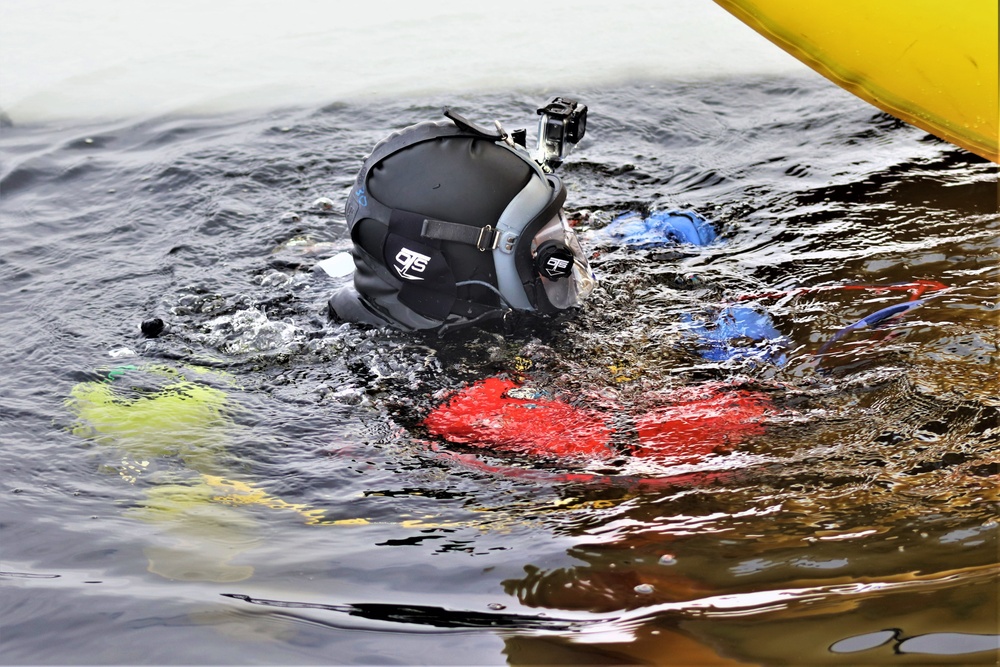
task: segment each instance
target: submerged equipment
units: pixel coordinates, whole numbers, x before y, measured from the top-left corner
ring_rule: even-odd
[[[779,366],[785,365],[787,358],[785,351],[788,341],[774,326],[768,314],[749,307],[730,305],[712,312],[708,319],[695,317],[685,313],[682,318],[696,342],[700,356],[709,361],[720,362],[731,360],[767,362]]]
[[[626,406],[610,412],[573,404],[505,378],[491,377],[463,387],[428,413],[421,424],[431,435],[469,448],[555,459],[566,459],[578,461],[613,460],[624,455],[672,464],[691,464],[700,462],[712,455],[732,451],[745,439],[763,432],[763,423],[773,406],[767,393],[726,382],[707,382],[658,394],[662,403],[631,416]]]
[[[495,131],[482,128],[449,109],[444,109],[445,121],[419,123],[394,133],[376,145],[363,164],[348,199],[345,214],[353,245],[354,283],[339,290],[329,301],[331,312],[339,319],[411,330],[435,330],[442,332],[503,317],[514,311],[546,316],[579,307],[595,286],[595,278],[577,238],[561,212],[567,189],[553,172],[568,152],[567,143],[576,144],[585,132],[586,106],[558,97],[540,111],[539,149],[533,157],[525,146],[526,131],[507,132],[497,121]]]
[[[922,306],[930,299],[941,296],[951,289],[939,281],[924,279],[918,279],[907,282],[881,285],[875,284],[867,285],[861,284],[833,285],[795,288],[788,290],[743,295],[735,301],[740,302],[764,299],[778,299],[802,295],[841,291],[864,291],[878,293],[900,292],[905,291],[911,296],[907,302],[882,308],[839,330],[831,337],[814,353],[817,358],[827,354],[835,343],[852,332],[868,328],[876,328],[891,320],[901,317],[906,313]],[[924,293],[932,293],[925,298]]]

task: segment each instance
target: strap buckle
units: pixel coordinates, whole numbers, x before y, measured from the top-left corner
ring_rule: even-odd
[[[489,225],[485,225],[481,230],[476,245],[477,249],[482,252],[497,249],[499,242],[500,232]]]

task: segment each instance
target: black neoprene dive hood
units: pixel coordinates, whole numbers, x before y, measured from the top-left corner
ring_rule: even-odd
[[[596,282],[574,232],[566,223],[561,209],[567,195],[561,180],[550,172],[566,153],[562,133],[575,144],[584,133],[586,107],[557,97],[553,102],[572,105],[577,121],[566,126],[565,114],[553,118],[541,108],[539,159],[534,159],[524,146],[525,131],[509,135],[498,123],[495,131],[485,130],[446,108],[444,121],[419,123],[394,133],[376,145],[361,168],[346,205],[346,220],[353,242],[354,280],[330,298],[331,313],[341,320],[391,326],[405,330],[436,330],[441,332],[502,317],[513,311],[549,315],[580,306]],[[546,137],[551,150],[543,150]]]

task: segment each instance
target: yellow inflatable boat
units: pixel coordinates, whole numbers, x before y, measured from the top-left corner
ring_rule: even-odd
[[[882,110],[954,144],[1000,164],[1000,110],[998,98],[998,0],[715,0],[724,9],[819,73]]]

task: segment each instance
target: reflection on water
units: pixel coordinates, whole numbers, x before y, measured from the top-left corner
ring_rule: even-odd
[[[563,663],[720,664],[995,663],[998,548],[997,208],[996,169],[817,83],[770,80],[623,87],[579,92],[592,109],[587,138],[563,168],[571,210],[602,283],[579,316],[514,332],[467,331],[443,339],[329,322],[324,302],[343,279],[319,264],[348,248],[341,210],[361,157],[392,128],[433,117],[446,102],[479,118],[528,123],[542,97],[503,96],[277,111],[266,117],[163,118],[113,126],[9,128],[2,137],[4,357],[3,423],[10,457],[0,517],[4,527],[4,661],[65,663],[84,655],[112,662],[318,662],[335,652],[345,662]],[[421,421],[456,390],[491,376],[523,380],[565,404],[606,416],[621,444],[633,437],[623,416],[652,413],[681,388],[727,381],[768,399],[763,423],[692,461],[621,456],[581,462],[463,446],[432,437]],[[678,208],[698,211],[714,223],[720,239],[705,247],[628,248],[608,242],[601,232],[615,216]],[[780,352],[707,359],[695,333],[734,304],[765,317],[780,333]],[[944,286],[921,295],[922,305],[870,326],[851,326],[907,300],[919,280]],[[113,657],[103,645],[141,643],[145,650]],[[159,316],[164,332],[147,338],[139,324]]]
[[[980,635],[960,633],[933,633],[905,638],[900,630],[894,629],[859,636],[839,641],[829,648],[836,653],[852,653],[869,650],[892,642],[895,653],[921,653],[935,655],[961,655],[1000,648],[1000,635]]]

